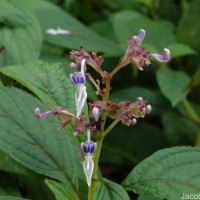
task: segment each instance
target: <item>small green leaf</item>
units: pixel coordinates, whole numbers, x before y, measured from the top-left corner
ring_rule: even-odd
[[[97,187],[95,191],[95,200],[104,200],[102,199],[109,200],[130,200],[129,196],[128,195],[121,185],[118,184],[108,180],[104,178],[100,178],[97,183]]]
[[[156,74],[157,80],[162,93],[171,101],[173,107],[174,106],[175,106],[186,97],[189,91],[188,87],[187,87],[190,82],[190,77],[186,74],[183,72],[174,71],[168,68],[165,68],[163,67],[159,69]]]
[[[198,53],[189,46],[184,44],[178,43],[174,43],[167,46],[167,47],[170,51],[170,57],[173,58],[181,56],[190,55],[192,55]]]
[[[58,182],[53,180],[47,179],[46,178],[45,182],[54,194],[56,198],[56,200],[77,200],[79,199],[77,195],[74,191],[72,187],[68,183],[68,185],[61,183]]]
[[[0,39],[1,45],[3,45],[5,49],[5,50],[12,58],[16,63],[27,61],[27,60],[39,57],[42,40],[41,29],[40,31],[40,26],[37,20],[31,13],[24,11],[22,12],[11,4],[4,0],[3,1],[3,5],[1,5],[0,10],[1,15],[0,16],[1,24],[3,24],[0,29]]]
[[[199,173],[200,157],[200,149],[191,147],[174,147],[172,148],[164,149],[157,152],[145,160],[135,167],[125,180],[122,185],[128,190],[132,191],[138,194],[151,195],[161,198],[165,199],[170,200],[180,199],[184,193],[191,194],[197,194],[200,190],[200,177]]]

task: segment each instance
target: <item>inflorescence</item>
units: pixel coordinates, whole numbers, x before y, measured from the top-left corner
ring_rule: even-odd
[[[76,68],[80,68],[80,71],[69,75],[72,84],[76,85],[77,88],[75,94],[76,114],[70,112],[66,109],[58,106],[49,111],[41,113],[39,108],[35,108],[35,117],[40,120],[45,118],[49,115],[56,115],[60,116],[59,119],[62,128],[71,123],[74,123],[74,136],[87,132],[87,141],[81,143],[81,149],[84,156],[83,168],[88,185],[90,186],[94,167],[93,156],[95,154],[97,145],[96,142],[91,141],[91,135],[96,139],[102,132],[100,124],[105,122],[101,119],[102,113],[117,122],[121,121],[122,124],[129,126],[135,125],[138,118],[144,118],[146,114],[150,113],[152,108],[148,101],[143,99],[142,97],[138,97],[134,102],[127,101],[116,103],[108,100],[107,98],[110,88],[101,88],[101,86],[106,84],[106,81],[110,81],[114,74],[127,65],[131,63],[135,67],[141,70],[151,64],[149,58],[152,57],[161,62],[168,62],[170,58],[170,53],[169,49],[164,48],[164,55],[154,54],[156,53],[145,52],[145,48],[141,46],[143,40],[145,36],[145,32],[142,28],[137,35],[128,39],[128,46],[124,55],[111,73],[104,71],[101,66],[105,60],[100,56],[97,56],[97,52],[93,51],[91,55],[82,48],[79,51],[71,50],[71,58],[75,61],[71,63],[71,67]],[[97,101],[88,104],[90,120],[88,122],[86,115],[82,110],[87,101],[87,97],[86,78],[95,86],[97,95],[101,96],[102,101]],[[100,74],[102,81],[94,79],[87,71],[86,65],[91,67]]]

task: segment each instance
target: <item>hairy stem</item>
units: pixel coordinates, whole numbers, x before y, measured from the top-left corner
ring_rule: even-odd
[[[103,138],[99,139],[97,141],[97,146],[96,153],[95,153],[93,161],[94,161],[94,170],[93,172],[91,186],[89,187],[88,196],[88,200],[94,200],[94,193],[96,188],[97,174],[98,164],[101,150],[103,141]]]
[[[110,126],[103,132],[102,136],[105,137],[117,124],[120,120],[117,118],[110,124]]]
[[[97,174],[98,164],[101,150],[104,137],[108,132],[109,131],[104,132],[106,119],[107,115],[107,112],[103,112],[102,114],[101,121],[102,121],[101,126],[101,130],[98,137],[97,138],[96,143],[97,141],[97,146],[93,161],[94,161],[94,169],[93,171],[91,184],[89,188],[88,195],[88,200],[94,200],[94,195],[96,187],[96,183],[98,179]],[[105,84],[106,86],[104,95],[103,100],[103,101],[107,102],[109,101],[110,85],[111,78],[109,74],[108,74],[104,77],[105,79]],[[110,125],[109,127],[111,128]]]

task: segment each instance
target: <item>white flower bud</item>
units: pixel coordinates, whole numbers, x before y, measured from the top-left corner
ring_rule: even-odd
[[[95,121],[97,122],[99,118],[100,114],[99,108],[95,107],[92,109],[92,114]]]

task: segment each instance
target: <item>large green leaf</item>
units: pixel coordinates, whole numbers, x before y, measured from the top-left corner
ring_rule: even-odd
[[[10,77],[14,79],[26,87],[34,93],[50,108],[57,106],[65,107],[66,108],[73,112],[75,111],[75,102],[74,98],[75,88],[71,83],[70,79],[66,77],[64,70],[60,64],[54,64],[46,62],[36,60],[27,63],[16,66],[11,66],[5,67],[0,69],[1,72]]]
[[[168,147],[167,140],[166,136],[161,129],[154,125],[150,123],[146,123],[143,119],[138,119],[136,125],[130,127],[121,125],[121,124],[117,125],[105,139],[102,151],[101,161],[107,163],[118,164],[122,164],[128,161],[133,164],[136,164],[142,160],[149,156],[156,151],[160,149]]]
[[[196,135],[198,131],[198,125],[191,121],[186,118],[180,116],[180,113],[179,115],[174,113],[164,113],[162,116],[163,125],[164,125],[165,132],[169,141],[171,145],[175,146],[176,145],[192,145],[196,137]]]
[[[82,169],[80,161],[81,161],[81,153],[76,138],[74,138],[70,132],[66,133],[64,129],[58,129],[59,125],[54,116],[50,116],[47,120],[39,121],[34,118],[34,108],[39,107],[43,110],[47,110],[39,100],[24,92],[18,89],[12,88],[9,89],[2,86],[2,83],[0,86],[0,107],[1,111],[0,116],[0,149],[2,150],[18,161],[22,164],[38,173],[51,177],[66,183],[71,184],[73,188],[78,188],[78,180]]]
[[[119,53],[119,49],[116,44],[96,34],[96,33],[89,29],[62,9],[54,5],[49,2],[41,0],[9,0],[17,6],[23,9],[33,11],[39,22],[44,33],[44,39],[49,42],[63,47],[79,49],[81,45],[87,50],[96,50],[105,52],[110,54],[114,54]],[[58,27],[71,31],[73,35],[49,35],[45,33],[47,29],[52,28],[56,29]]]
[[[145,39],[144,42],[146,44],[153,49],[160,51],[164,48],[169,44],[175,42],[175,38],[172,31],[173,31],[173,26],[169,22],[163,21],[154,21],[144,16],[143,16],[136,12],[126,11],[121,11],[119,12],[113,16],[113,20],[114,30],[118,40],[123,47],[124,49],[126,44],[125,41],[129,38],[133,36],[138,34],[139,29],[145,29],[146,33]]]
[[[79,199],[77,195],[72,189],[70,186],[71,185],[68,185],[54,181],[55,180],[46,179],[45,181],[46,183],[52,191],[54,194],[56,198],[56,200],[77,200]]]
[[[188,87],[187,87],[190,82],[190,77],[186,74],[183,72],[174,71],[168,68],[163,68],[165,67],[161,68],[157,71],[156,75],[159,86],[162,92],[171,102],[174,107],[176,105],[186,97],[189,91]]]
[[[199,52],[200,48],[200,40],[199,36],[200,30],[200,26],[196,25],[198,24],[197,19],[199,19],[200,18],[200,14],[199,9],[200,11],[200,5],[199,0],[194,0],[190,2],[188,7],[185,11],[181,19],[177,28],[177,39],[178,41],[189,45],[195,49]],[[195,23],[190,23],[193,22]]]
[[[170,49],[170,57],[173,58],[181,56],[190,55],[192,55],[198,53],[189,46],[184,44],[178,43],[173,43],[169,45],[168,44],[167,48]]]
[[[5,0],[1,1],[0,12],[0,21],[3,26],[0,27],[0,39],[1,45],[3,45],[5,49],[6,52],[11,56],[15,63],[16,62],[22,62],[26,61],[30,59],[37,58],[39,57],[42,39],[41,30],[40,31],[40,26],[37,20],[32,14],[25,11],[21,11]]]
[[[0,200],[29,200],[27,199],[17,197],[5,196],[0,196]]]
[[[152,195],[160,198],[164,198],[169,200],[181,199],[183,192],[189,194],[197,194],[200,190],[200,177],[199,173],[200,157],[200,149],[191,147],[174,147],[167,149],[161,150],[157,152],[139,164],[128,176],[123,183],[124,188],[139,194]]]
[[[142,196],[139,196],[137,200],[163,200],[159,198],[157,198],[153,196],[147,195],[149,196],[144,195],[140,195]]]
[[[104,178],[99,178],[99,181],[97,183],[97,187],[95,191],[95,200],[103,200],[101,199],[110,200],[130,200],[128,195],[124,189],[118,184],[108,180]]]

